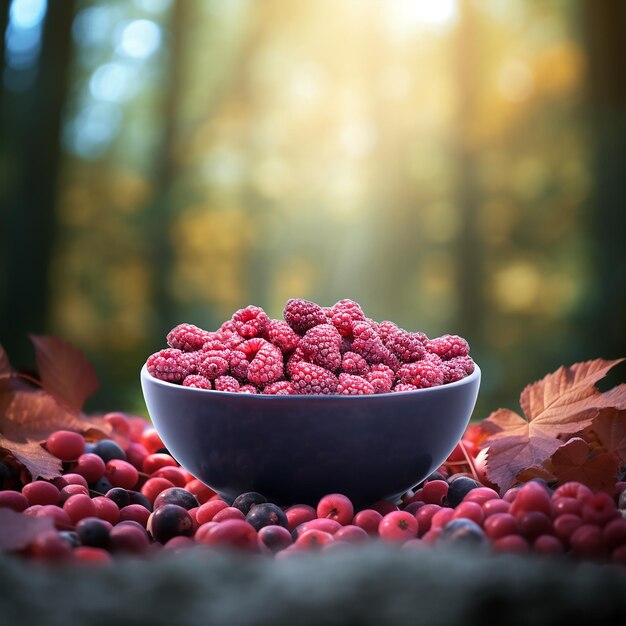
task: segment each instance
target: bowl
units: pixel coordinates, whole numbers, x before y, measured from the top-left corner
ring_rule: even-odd
[[[406,392],[361,396],[281,396],[241,394],[184,387],[153,378],[144,366],[141,372],[141,383],[146,404],[154,426],[173,457],[188,471],[228,501],[247,491],[258,491],[276,504],[285,505],[300,503],[316,504],[322,496],[331,493],[342,493],[350,497],[356,506],[365,506],[381,499],[396,499],[439,467],[455,447],[467,426],[477,398],[481,374],[477,365],[472,374],[459,381],[436,387]]]

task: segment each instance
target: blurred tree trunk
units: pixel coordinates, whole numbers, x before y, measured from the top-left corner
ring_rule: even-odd
[[[29,361],[31,350],[25,342],[25,334],[46,332],[49,295],[48,273],[56,226],[55,210],[57,178],[60,160],[60,131],[72,50],[71,27],[74,15],[74,2],[70,0],[48,3],[43,30],[42,43],[37,76],[32,87],[22,93],[3,92],[3,135],[9,142],[7,154],[11,161],[13,182],[7,198],[3,201],[5,217],[4,244],[1,251],[4,276],[1,318],[2,340],[16,366]]]
[[[624,234],[626,230],[626,165],[623,158],[626,153],[626,3],[621,0],[585,0],[582,21],[584,25],[588,52],[588,100],[592,125],[593,177],[595,184],[591,201],[590,218],[593,240],[596,244],[593,295],[585,320],[588,324],[584,330],[589,344],[588,351],[603,357],[626,356],[626,256],[624,252]]]
[[[480,192],[478,185],[479,148],[472,134],[474,128],[479,65],[478,52],[479,35],[476,11],[468,0],[461,0],[455,52],[457,94],[456,190],[455,195],[461,221],[458,238],[456,263],[457,269],[458,316],[455,327],[457,333],[469,339],[472,344],[482,345],[481,320],[483,282],[481,256],[482,239],[478,230],[478,213],[480,205]]]

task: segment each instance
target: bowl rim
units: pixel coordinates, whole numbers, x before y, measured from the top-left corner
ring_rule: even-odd
[[[150,375],[147,370],[147,364],[143,365],[140,374],[141,381],[148,381],[159,386],[171,389],[183,390],[188,393],[203,394],[216,397],[234,397],[241,399],[246,396],[256,402],[278,401],[285,402],[300,400],[304,398],[311,401],[320,402],[326,402],[332,400],[345,401],[371,401],[375,398],[404,397],[410,397],[435,393],[439,393],[443,390],[467,385],[481,378],[481,369],[475,361],[474,371],[469,375],[457,381],[432,387],[400,392],[390,392],[378,394],[359,395],[323,394],[299,394],[289,395],[255,394],[210,390],[184,386],[159,379]]]

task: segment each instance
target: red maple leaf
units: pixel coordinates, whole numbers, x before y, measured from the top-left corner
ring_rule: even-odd
[[[573,437],[557,449],[550,459],[546,462],[546,466],[561,484],[570,481],[576,481],[585,484],[593,490],[603,490],[612,494],[619,468],[619,462],[616,454],[612,452],[602,452],[596,455],[585,440],[579,437]]]
[[[500,409],[492,414],[483,423],[483,428],[491,434],[482,446],[489,446],[486,468],[487,478],[505,491],[520,474],[534,467],[543,466],[564,442],[559,437],[572,435],[580,432],[592,424],[602,410],[626,411],[626,383],[602,394],[594,385],[623,359],[610,361],[598,359],[575,364],[570,367],[563,366],[539,381],[527,386],[521,393],[520,402],[524,417],[508,409]]]
[[[596,435],[603,448],[607,451],[615,453],[623,465],[626,465],[626,412],[612,409],[601,411],[594,421],[590,428]]]

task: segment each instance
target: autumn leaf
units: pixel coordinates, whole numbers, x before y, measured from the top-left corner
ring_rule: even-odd
[[[18,461],[24,465],[31,475],[33,480],[37,478],[50,479],[56,478],[62,474],[62,462],[44,449],[38,441],[28,439],[22,442],[18,442],[11,440],[0,434],[0,448],[8,452]]]
[[[42,517],[35,517],[22,514],[7,508],[0,508],[0,528],[3,530],[0,533],[0,551],[9,552],[17,551],[28,547],[38,535],[49,530],[54,530],[54,522],[53,518],[48,516]]]
[[[53,337],[30,335],[35,348],[37,366],[43,388],[58,398],[70,408],[80,412],[86,399],[96,391],[99,385],[95,370],[89,361],[72,345],[60,339]]]
[[[526,387],[521,393],[520,402],[524,417],[508,409],[499,409],[483,422],[483,427],[490,436],[482,445],[489,446],[486,468],[487,478],[504,490],[514,482],[519,474],[533,467],[542,466],[557,450],[563,443],[559,436],[577,434],[589,426],[603,409],[626,410],[626,385],[622,385],[602,394],[594,385],[623,359],[609,361],[598,359],[560,368],[543,379]]]
[[[596,455],[585,440],[575,436],[559,447],[546,464],[547,469],[554,475],[561,484],[570,481],[576,481],[584,484],[594,490],[602,490],[612,493],[619,469],[619,463],[617,455],[612,452],[603,452]]]
[[[601,411],[590,428],[597,436],[602,446],[606,451],[615,453],[623,465],[626,465],[626,412],[612,409]]]

